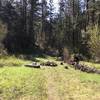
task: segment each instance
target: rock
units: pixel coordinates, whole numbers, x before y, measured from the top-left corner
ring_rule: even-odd
[[[60,65],[63,65],[63,62],[61,62]]]
[[[65,66],[65,69],[68,69],[68,66]]]

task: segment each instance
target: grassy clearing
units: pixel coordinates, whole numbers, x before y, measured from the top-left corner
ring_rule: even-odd
[[[78,71],[80,70],[75,70],[68,65],[64,64],[62,67],[60,64],[60,62],[55,60],[55,58],[48,57],[44,58],[37,58],[40,62],[44,62],[49,60],[57,62],[57,64],[60,66],[53,68],[47,68],[45,67],[40,69],[28,68],[23,66],[23,64],[30,63],[30,61],[28,61],[22,60],[11,57],[5,61],[7,64],[10,67],[6,66],[2,67],[4,68],[0,68],[0,99],[3,100],[99,100],[100,98],[100,75],[94,74],[89,74]],[[14,66],[12,63],[16,64],[17,61],[18,67],[12,67]],[[70,69],[65,69],[64,66],[68,66],[69,68]],[[0,62],[2,65],[1,59]],[[11,63],[9,63],[6,62],[10,62]],[[1,58],[4,59],[6,58]]]
[[[19,68],[10,67],[8,68],[4,68],[0,70],[0,97],[4,98],[2,99],[5,100],[12,100],[18,98],[25,98],[27,95],[30,96],[38,98],[38,95],[40,98],[43,93],[45,96],[45,87],[44,89],[45,82],[44,82],[45,80],[42,75],[43,72],[41,70],[26,68],[25,67]]]

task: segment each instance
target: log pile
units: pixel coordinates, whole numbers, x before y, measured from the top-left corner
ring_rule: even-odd
[[[96,67],[91,67],[84,65],[78,63],[73,61],[69,61],[71,62],[69,64],[73,65],[75,69],[77,69],[84,72],[91,73],[95,73],[100,74],[100,70],[95,68]]]
[[[43,63],[34,62],[31,64],[27,64],[24,66],[34,68],[39,68],[43,66],[55,67],[58,66],[55,62],[52,62],[48,61]]]
[[[40,64],[43,66],[47,66],[56,67],[58,65],[54,62],[46,61],[48,62],[42,63]]]
[[[76,55],[75,55],[73,60],[72,58],[69,62],[69,64],[73,65],[75,69],[77,69],[81,71],[89,73],[93,73],[100,74],[100,70],[95,68],[96,67],[91,67],[84,65],[83,65],[79,63],[80,59],[80,56]]]
[[[75,64],[74,66],[76,70],[77,69],[83,71],[83,72],[92,73],[100,74],[100,70],[95,68],[96,67],[91,67],[84,65],[79,64]]]

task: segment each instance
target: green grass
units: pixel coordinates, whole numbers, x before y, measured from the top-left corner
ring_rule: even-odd
[[[100,83],[100,75],[96,74],[91,74],[85,73],[81,73],[80,76],[81,81],[86,82],[93,82]]]
[[[14,56],[3,56],[5,57],[0,57],[0,67],[5,67],[6,66],[11,67],[12,66],[13,67],[18,66],[16,67],[21,66],[30,62],[30,61],[17,58]]]
[[[8,57],[4,58],[4,57],[0,59],[0,64],[4,63],[2,68],[0,68],[0,99],[3,100],[99,100],[100,98],[100,75],[95,74],[91,74],[80,72],[79,70],[75,70],[71,67],[69,65],[65,64],[62,66],[61,66],[59,61],[56,61],[56,59],[51,57],[41,58],[36,58],[37,60],[41,62],[50,61],[55,61],[58,65],[58,67],[52,68],[42,67],[44,68],[38,69],[37,69],[25,67],[23,65],[27,63],[29,63],[32,61],[21,60],[23,59],[18,59],[15,57]],[[64,66],[68,66],[69,68],[70,69],[65,69]],[[4,61],[4,59],[5,60],[5,64]],[[2,60],[3,62],[1,62]]]
[[[45,82],[44,82],[45,80],[42,75],[43,72],[41,70],[26,68],[25,67],[21,68],[15,68],[10,67],[8,68],[4,68],[0,70],[0,97],[3,97],[4,100],[11,100],[22,97],[29,95],[29,96],[33,95],[35,98],[35,96],[38,97],[38,96],[43,94],[44,91],[45,93],[45,86],[44,88]],[[42,90],[43,92],[40,91]]]

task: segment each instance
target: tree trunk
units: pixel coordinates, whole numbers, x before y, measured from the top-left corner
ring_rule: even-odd
[[[94,24],[95,20],[94,22],[95,18],[95,0],[93,0],[93,6],[92,17],[92,23],[94,26],[95,22]]]
[[[89,1],[90,0],[86,0],[86,4],[87,14],[87,26],[89,23],[89,3],[88,5]]]
[[[73,13],[73,19],[71,20],[73,20],[72,24],[73,22],[73,29],[72,38],[73,44],[72,42],[73,45],[73,49],[75,46],[75,38],[74,34],[75,36],[74,31],[74,21],[75,11],[75,7],[74,9],[75,5],[75,1],[74,0],[72,1],[72,5],[73,9],[72,7]]]

